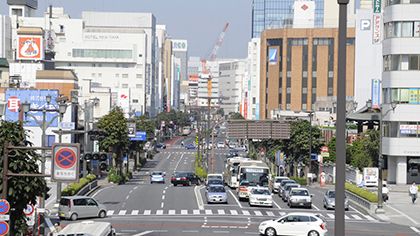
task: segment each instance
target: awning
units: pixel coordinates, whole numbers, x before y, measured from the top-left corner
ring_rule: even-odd
[[[346,116],[346,119],[352,121],[380,121],[379,114],[380,111],[378,111],[374,109],[368,109],[366,105],[354,113],[350,114]]]

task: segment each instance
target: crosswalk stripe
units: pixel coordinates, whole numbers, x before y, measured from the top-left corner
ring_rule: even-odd
[[[374,221],[375,219],[373,217],[366,215],[363,216],[369,220]]]
[[[330,217],[331,219],[335,219],[335,215],[333,214],[327,214],[329,218]]]
[[[145,210],[144,213],[144,215],[150,215],[151,214],[151,210]]]
[[[230,210],[231,214],[234,215],[238,215],[238,212],[235,210]]]
[[[109,216],[114,214],[114,210],[108,210],[107,215]]]
[[[359,216],[354,214],[351,216],[358,220],[359,220],[363,219]]]
[[[266,212],[268,216],[274,216],[274,213],[270,211]]]
[[[127,211],[125,210],[120,210],[119,215],[125,215]]]
[[[138,215],[139,211],[140,210],[133,210],[131,214],[132,215]]]
[[[210,210],[205,210],[205,214],[212,214],[212,211]]]
[[[262,213],[259,211],[254,211],[255,215],[260,216],[262,216]]]
[[[168,214],[172,215],[176,214],[175,210],[169,210]]]
[[[200,214],[200,210],[193,210],[193,214]]]
[[[245,210],[243,210],[242,209],[243,215],[250,215],[249,211]]]
[[[351,219],[346,215],[345,214],[345,219],[347,220]]]
[[[163,210],[157,210],[156,215],[162,215],[163,214]]]
[[[224,215],[225,213],[226,212],[222,209],[217,210],[218,212],[218,214],[220,214]]]
[[[188,214],[188,210],[181,210],[181,214],[183,215],[187,215]]]

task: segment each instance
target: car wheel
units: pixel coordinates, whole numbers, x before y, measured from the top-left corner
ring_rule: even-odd
[[[101,218],[104,218],[106,216],[106,212],[104,211],[100,211],[98,216]]]
[[[183,186],[187,186],[187,183],[186,183],[184,184],[183,185]]]
[[[70,218],[71,218],[72,221],[74,221],[78,219],[78,215],[75,213],[73,213]]]
[[[150,180],[150,184],[153,184],[152,180],[151,182]]]
[[[349,208],[345,208],[345,211],[349,211]]]
[[[265,230],[265,235],[270,236],[276,236],[277,234],[276,235],[276,230],[274,228],[270,227]]]
[[[64,220],[66,218],[64,217],[59,216],[60,221],[61,220]]]
[[[308,234],[308,236],[319,236],[319,233],[317,231],[313,230],[311,230]]]
[[[177,184],[172,184],[175,186],[177,186]]]

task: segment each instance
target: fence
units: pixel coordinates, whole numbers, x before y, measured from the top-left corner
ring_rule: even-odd
[[[330,162],[328,163],[324,163],[319,165],[322,167],[322,173],[323,171],[326,175],[326,183],[335,183],[336,176],[335,175],[335,163]],[[353,184],[358,184],[358,175],[360,171],[357,167],[347,166],[346,167],[345,181],[350,183]]]

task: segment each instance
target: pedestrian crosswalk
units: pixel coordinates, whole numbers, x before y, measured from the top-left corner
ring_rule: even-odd
[[[288,213],[283,211],[269,210],[238,210],[230,209],[232,210],[220,209],[210,209],[200,210],[196,209],[192,210],[188,210],[157,210],[156,211],[148,210],[141,211],[137,210],[128,211],[126,210],[121,210],[117,211],[113,210],[108,210],[107,215],[110,216],[120,216],[129,215],[131,216],[136,215],[185,215],[204,215],[238,216],[260,216],[279,217]],[[374,218],[368,215],[360,214],[349,214],[344,215],[346,220],[363,220],[376,221]],[[333,220],[335,218],[334,214],[330,213],[325,213],[317,212],[325,217],[324,218]]]
[[[168,154],[180,154],[178,155],[185,154],[196,154],[197,152],[197,150],[193,150],[195,151],[167,151],[163,153]],[[217,155],[221,155],[224,156],[229,155],[229,152],[218,152],[213,154]],[[245,153],[238,153],[239,156],[247,156],[247,154]]]

